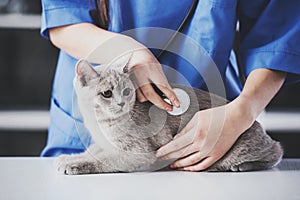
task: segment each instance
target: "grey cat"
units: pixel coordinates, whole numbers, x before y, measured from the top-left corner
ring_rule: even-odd
[[[84,120],[84,123],[91,135],[94,143],[88,147],[84,153],[71,155],[61,155],[57,160],[57,168],[59,173],[72,175],[79,174],[115,172],[127,172],[157,170],[166,166],[172,161],[164,161],[156,158],[155,154],[157,149],[172,140],[173,136],[177,133],[184,127],[197,111],[223,105],[227,101],[220,97],[201,90],[191,88],[186,86],[176,85],[174,87],[180,88],[187,92],[191,98],[190,108],[184,114],[177,116],[170,115],[165,111],[158,109],[149,102],[139,103],[135,97],[135,88],[131,80],[130,74],[116,69],[125,67],[126,63],[122,66],[118,66],[114,69],[102,71],[102,67],[92,67],[86,60],[82,60],[77,63],[76,70],[76,76],[74,80],[74,86],[78,100],[78,105]],[[240,136],[231,149],[218,161],[206,170],[211,171],[240,171],[261,170],[273,167],[279,163],[283,155],[283,151],[280,144],[269,137],[258,122],[254,122],[252,126]]]

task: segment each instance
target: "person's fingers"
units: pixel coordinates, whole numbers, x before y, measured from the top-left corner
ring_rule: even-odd
[[[135,66],[132,70],[133,75],[132,78],[134,84],[139,91],[137,94],[138,95],[138,101],[140,96],[143,101],[148,100],[156,106],[160,108],[165,110],[170,111],[173,109],[172,105],[171,105],[166,102],[156,93],[151,84],[152,83],[152,79],[157,80],[161,82],[166,82],[166,80],[159,79],[159,77],[163,77],[161,76],[159,71],[155,70],[152,72],[148,70],[152,68],[156,69],[153,63],[147,63],[147,64]]]
[[[178,108],[180,107],[180,102],[178,98],[173,90],[169,85],[167,82],[164,85],[160,84],[156,84],[156,85],[165,96],[170,100],[171,104]]]
[[[189,134],[186,134],[181,137],[180,137],[175,140],[173,140],[168,143],[157,150],[156,155],[157,157],[161,157],[171,153],[172,152],[178,151],[178,150],[191,144],[192,144],[194,138],[193,133],[194,135],[194,131],[190,131]]]
[[[170,100],[171,104],[175,106],[176,107],[180,107],[180,102],[178,98],[173,90],[169,84],[167,79],[164,73],[160,64],[153,64],[152,67],[153,68],[155,73],[152,74],[150,78],[149,76],[151,82],[153,82],[164,95]]]
[[[163,109],[164,110],[171,111],[173,109],[171,105],[165,102],[155,91],[151,85],[152,84],[146,84],[141,86],[140,85],[140,89],[144,97],[152,103],[159,108]]]
[[[145,63],[141,65],[137,65],[131,69],[131,73],[134,75],[132,79],[134,83],[140,90],[145,98],[158,107],[165,110],[170,111],[173,109],[173,105],[179,108],[180,104],[180,103],[176,95],[172,89],[169,85],[166,77],[163,72],[160,64],[155,62],[151,63]],[[170,100],[171,105],[166,102],[157,94],[153,88],[152,89],[151,83],[155,84],[160,91]]]
[[[205,158],[200,152],[195,152],[197,153],[194,153],[186,157],[176,161],[173,163],[171,165],[172,168],[182,168],[194,165],[196,164]]]
[[[198,151],[199,149],[196,145],[192,144],[187,146],[183,148],[182,148],[177,151],[172,152],[162,157],[161,159],[166,160],[177,159],[185,157],[189,155]]]
[[[132,79],[130,80],[135,80],[135,81],[132,82],[134,86],[136,94],[136,97],[138,101],[142,103],[147,101],[146,97],[145,97],[141,91],[134,76],[129,77]]]
[[[147,101],[147,99],[146,98],[140,90],[139,88],[137,89],[136,90],[136,94],[138,101],[142,103]]]
[[[206,158],[200,162],[194,165],[186,167],[184,167],[184,170],[189,171],[202,171],[207,169],[208,168],[218,160],[217,158],[213,157],[208,157]]]

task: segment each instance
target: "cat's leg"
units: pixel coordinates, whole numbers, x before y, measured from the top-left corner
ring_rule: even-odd
[[[228,163],[224,164],[225,163],[218,163],[214,165],[213,165],[206,171],[213,172],[230,172],[228,171],[237,172],[251,171],[260,170],[265,170],[271,168],[274,164],[268,161],[246,161],[239,164],[237,164],[231,163],[233,164]]]
[[[231,171],[238,172],[248,171],[261,170],[267,169],[271,168],[268,166],[270,166],[269,162],[253,161],[251,162],[246,162],[239,164],[241,165],[236,165],[231,167]]]
[[[151,164],[153,164],[156,159],[155,155],[150,158],[150,157],[142,155],[137,155],[129,154],[122,152],[120,153],[113,154],[107,155],[97,156],[98,161],[96,165],[96,169],[101,173],[110,172],[126,172],[143,171],[151,169]]]
[[[270,149],[264,154],[266,155],[262,157],[252,161],[245,161],[237,165],[233,165],[230,169],[232,171],[245,171],[264,170],[269,169],[277,165],[281,160],[282,156],[281,151],[282,153],[282,148],[280,144],[278,142],[274,142],[274,143]]]
[[[109,152],[103,152],[101,148],[94,144],[89,147],[84,153],[71,155],[63,155],[57,158],[56,164],[58,172],[62,174],[74,175],[81,174],[94,174],[98,173],[119,172],[128,172],[144,170],[156,160],[155,154],[147,155],[134,154],[128,153],[115,151]]]
[[[98,163],[97,165],[97,160],[85,152],[80,154],[64,155],[59,156],[56,160],[56,166],[58,173],[62,174],[71,175],[84,174],[99,173],[99,170],[97,169]]]
[[[105,159],[105,154],[103,153],[103,149],[101,149],[98,145],[92,144],[93,145],[89,146],[85,152],[79,154],[63,155],[59,156],[56,160],[56,166],[58,173],[63,174],[71,175],[84,174],[94,174],[104,172],[102,166]]]
[[[225,171],[233,171],[235,172],[244,171],[263,170],[271,168],[277,165],[281,160],[283,153],[281,145],[277,142],[273,140],[265,133],[261,130],[256,128],[256,131],[248,131],[243,134],[238,140],[232,148],[232,149],[228,151],[226,155],[209,168],[208,171],[216,171],[220,172]]]

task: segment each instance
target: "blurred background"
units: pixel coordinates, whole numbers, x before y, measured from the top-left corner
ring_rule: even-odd
[[[52,82],[57,59],[58,51],[50,42],[42,38],[39,33],[41,7],[40,0],[0,0],[0,109],[0,156],[39,156],[40,153],[46,142],[47,136],[47,129],[49,121],[48,109]],[[299,145],[300,137],[300,83],[292,85],[284,86],[278,94],[267,107],[266,112],[260,116],[260,120],[267,130],[271,137],[279,141],[283,144],[285,151],[285,157],[293,158],[300,157],[300,149]]]

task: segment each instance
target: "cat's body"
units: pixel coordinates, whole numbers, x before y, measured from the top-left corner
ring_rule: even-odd
[[[227,102],[222,98],[215,95],[211,95],[204,91],[184,86],[176,85],[175,87],[180,88],[187,92],[191,98],[190,108],[184,114],[177,116],[170,115],[154,106],[150,102],[139,103],[135,98],[134,86],[127,75],[116,70],[110,70],[103,72],[97,67],[95,72],[85,61],[80,61],[77,66],[77,75],[74,81],[74,87],[77,95],[79,107],[83,117],[84,122],[92,137],[94,142],[84,153],[75,155],[63,155],[58,158],[57,163],[59,172],[67,174],[78,174],[112,172],[126,172],[156,170],[170,163],[158,160],[155,155],[157,149],[171,140],[175,134],[179,132],[189,121],[197,111],[223,105]],[[232,148],[218,161],[207,170],[212,171],[241,171],[258,170],[270,168],[277,164],[281,159],[283,152],[279,143],[273,140],[267,135],[258,122],[255,122],[251,127],[240,136]]]

